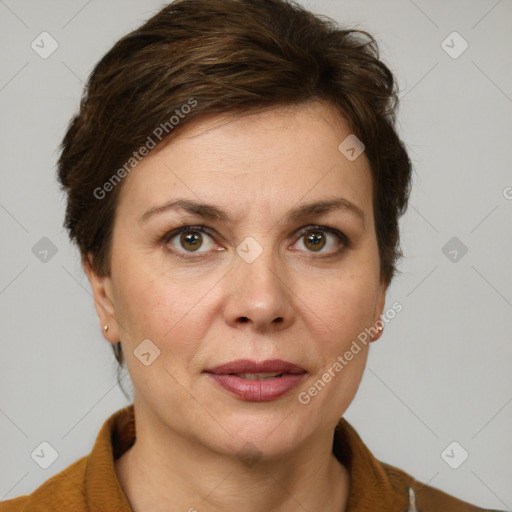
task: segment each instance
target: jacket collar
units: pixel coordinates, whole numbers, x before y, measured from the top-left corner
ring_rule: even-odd
[[[115,413],[103,424],[90,454],[87,459],[87,464],[85,478],[85,493],[89,510],[115,510],[119,512],[133,512],[129,502],[118,480],[114,463],[115,459],[121,456],[135,441],[135,431],[134,410],[133,403]]]
[[[373,455],[347,420],[342,417],[336,426],[333,444],[333,453],[346,467],[350,475],[350,486],[349,497],[346,512],[362,512],[389,511],[400,512],[415,511],[414,502],[410,503],[410,487],[413,483],[414,479],[402,471],[377,460]]]

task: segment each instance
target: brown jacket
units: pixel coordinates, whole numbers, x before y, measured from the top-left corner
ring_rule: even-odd
[[[98,435],[91,453],[77,461],[45,482],[29,495],[23,496],[0,503],[0,512],[132,512],[129,502],[120,485],[115,472],[114,460],[123,454],[136,440],[133,404],[114,413],[103,425]],[[379,461],[374,457],[353,428],[345,419],[341,418],[336,428],[333,446],[333,452],[349,471],[351,484],[346,512],[482,512],[485,510],[471,505],[431,487],[422,484],[401,470]]]

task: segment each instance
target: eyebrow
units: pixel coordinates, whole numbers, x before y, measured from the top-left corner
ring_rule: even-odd
[[[139,218],[139,222],[145,222],[155,215],[172,210],[183,210],[189,213],[198,215],[210,220],[217,220],[223,222],[229,222],[230,219],[228,214],[220,208],[215,205],[188,199],[175,199],[161,205],[150,208]],[[365,215],[362,209],[353,203],[344,198],[336,198],[305,203],[294,208],[287,213],[286,218],[289,222],[296,221],[308,216],[326,214],[333,211],[341,211],[349,213],[361,219],[364,226],[365,220]]]

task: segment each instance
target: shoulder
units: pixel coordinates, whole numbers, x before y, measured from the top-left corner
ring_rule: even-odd
[[[85,476],[87,464],[87,457],[83,457],[69,466],[59,473],[50,478],[29,495],[22,496],[9,500],[0,502],[0,512],[49,512],[57,510],[88,510],[85,494]]]
[[[90,454],[78,460],[59,473],[50,478],[29,495],[26,495],[0,503],[0,512],[31,512],[78,511],[82,512],[103,510],[130,511],[130,505],[118,480],[115,467],[115,459],[121,455],[135,440],[134,408],[133,404],[116,412],[105,421],[98,434],[92,450]]]
[[[496,510],[492,511],[474,506],[431,486],[421,483],[401,469],[379,460],[375,457],[349,422],[342,417],[336,427],[333,444],[333,451],[338,460],[348,468],[350,474],[351,484],[349,494],[348,511],[369,510],[408,512],[501,512]]]
[[[501,512],[497,510],[485,509],[473,505],[459,499],[440,490],[420,482],[416,480],[402,470],[384,462],[380,462],[385,471],[392,486],[397,492],[407,492],[409,500],[409,508],[408,512],[438,512],[442,511],[459,512]]]

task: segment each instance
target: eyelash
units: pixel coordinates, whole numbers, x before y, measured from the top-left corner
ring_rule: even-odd
[[[341,247],[329,253],[316,253],[319,256],[316,256],[314,251],[309,251],[314,257],[325,258],[338,255],[341,251],[350,247],[352,243],[345,234],[334,228],[327,226],[311,225],[300,229],[297,233],[297,241],[308,233],[314,232],[329,233],[335,235],[341,242]],[[161,242],[167,245],[171,240],[184,232],[193,231],[204,233],[215,239],[214,231],[202,225],[187,225],[169,231],[160,238]],[[206,256],[208,252],[203,252],[195,254],[194,252],[180,251],[173,249],[167,249],[172,253],[183,259],[198,259]]]

